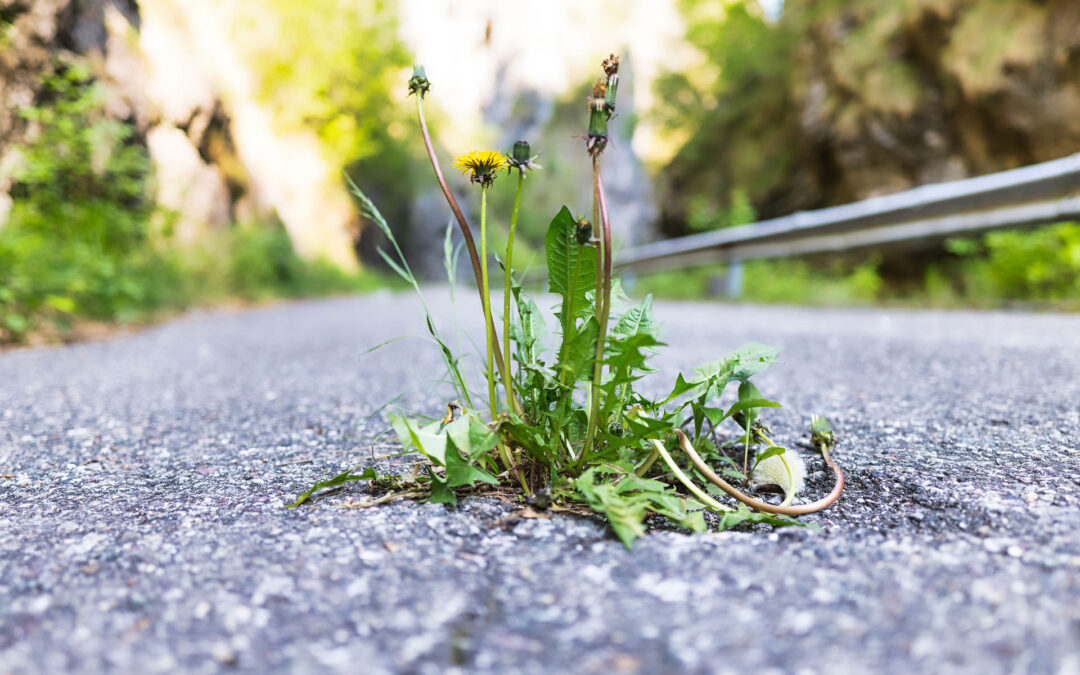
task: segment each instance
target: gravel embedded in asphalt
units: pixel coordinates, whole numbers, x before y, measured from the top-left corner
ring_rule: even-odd
[[[436,415],[447,402],[437,351],[423,340],[401,340],[368,355],[364,349],[400,334],[424,335],[423,322],[410,295],[378,295],[279,305],[234,313],[201,313],[110,341],[0,353],[0,673],[110,672],[552,672],[1039,673],[1075,675],[1080,663],[1080,316],[1058,315],[802,309],[658,302],[666,342],[652,386],[659,392],[675,372],[714,359],[749,340],[785,345],[781,365],[755,379],[763,394],[786,405],[767,416],[778,440],[790,445],[803,436],[810,412],[828,416],[842,439],[835,455],[848,474],[848,487],[835,507],[802,519],[822,528],[738,531],[693,536],[658,527],[627,551],[599,520],[560,516],[497,526],[515,507],[490,498],[469,498],[456,508],[408,501],[373,509],[338,508],[367,494],[357,483],[294,511],[281,507],[314,482],[368,461],[385,426],[380,407],[404,389],[403,407]],[[808,455],[810,499],[831,487],[818,461]],[[434,288],[428,300],[445,316],[447,293]],[[475,317],[473,292],[462,289],[457,302]]]

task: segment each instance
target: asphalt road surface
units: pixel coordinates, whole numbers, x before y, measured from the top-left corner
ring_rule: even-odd
[[[359,483],[293,511],[281,507],[313,482],[370,459],[372,441],[385,427],[379,407],[405,390],[397,405],[434,414],[446,404],[438,354],[425,340],[401,340],[368,355],[366,348],[396,335],[425,333],[412,297],[384,294],[197,315],[104,342],[0,353],[0,673],[114,672],[597,673],[1080,673],[1080,316],[801,309],[659,302],[657,309],[669,345],[660,356],[662,380],[752,340],[784,345],[783,364],[759,378],[762,393],[786,405],[768,417],[778,439],[790,444],[803,435],[810,412],[827,415],[842,438],[835,456],[847,471],[848,487],[836,506],[804,520],[822,528],[722,532],[696,536],[656,529],[627,552],[600,521],[564,516],[494,526],[515,508],[491,499],[468,499],[458,508],[407,501],[376,509],[338,508],[367,494]],[[449,303],[446,291],[434,289],[429,300],[442,313]],[[472,291],[461,290],[457,302],[476,316]],[[813,474],[811,497],[829,489],[823,474]]]

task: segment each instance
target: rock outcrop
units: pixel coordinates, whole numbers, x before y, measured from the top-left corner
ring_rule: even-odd
[[[703,117],[698,133],[664,174],[663,228],[673,235],[683,230],[692,194],[723,200],[733,187],[745,187],[762,217],[850,202],[923,184],[995,172],[1080,152],[1080,4],[1072,0],[911,0],[836,4],[825,8],[813,3],[788,3],[778,24],[761,21],[740,48],[761,48],[761,39],[783,42],[760,53],[775,55],[782,68],[747,67],[743,74],[704,94],[714,105]],[[708,57],[718,64],[724,60],[714,53]]]
[[[21,0],[0,0],[0,167],[8,150],[32,132],[17,112],[41,101],[42,77],[67,61],[85,64],[109,94],[105,103],[109,116],[132,124],[136,142],[145,143],[156,168],[156,199],[166,214],[171,214],[178,244],[197,242],[205,232],[234,222],[275,215],[281,219],[301,256],[326,259],[347,270],[357,267],[354,245],[358,232],[358,219],[335,166],[324,160],[317,137],[308,131],[280,132],[274,127],[274,113],[258,99],[250,68],[230,44],[228,6],[203,0]],[[9,186],[0,181],[0,195]]]

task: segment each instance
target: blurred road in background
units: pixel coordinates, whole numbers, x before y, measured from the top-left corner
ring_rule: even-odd
[[[760,378],[761,392],[786,406],[768,418],[778,438],[793,448],[811,412],[827,415],[842,438],[836,454],[849,484],[838,505],[803,520],[822,528],[692,535],[654,530],[627,552],[601,522],[564,516],[496,526],[515,509],[494,499],[468,499],[458,508],[408,502],[366,510],[338,508],[367,494],[359,483],[291,512],[282,506],[316,481],[370,460],[381,406],[404,389],[403,408],[439,415],[444,402],[436,350],[421,340],[400,340],[371,355],[363,351],[384,339],[425,331],[411,296],[377,295],[280,305],[235,313],[198,314],[113,341],[0,353],[0,672],[213,672],[233,666],[247,672],[448,672],[560,672],[1077,673],[1080,660],[1080,316],[801,309],[662,303],[656,309],[669,343],[662,358],[663,379],[754,339],[786,346],[782,365]],[[449,295],[434,288],[428,300],[446,316]],[[811,491],[828,491],[823,471],[810,475]],[[462,293],[459,302],[469,311],[474,297]]]

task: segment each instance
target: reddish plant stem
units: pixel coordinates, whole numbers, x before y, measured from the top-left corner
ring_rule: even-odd
[[[602,234],[604,253],[604,289],[604,321],[601,327],[603,331],[601,341],[606,330],[610,309],[610,299],[612,287],[612,251],[611,230],[608,210],[602,177],[597,165],[596,175],[598,199],[602,226]]]
[[[591,411],[584,445],[579,460],[586,460],[590,451],[599,421],[600,409],[599,398],[607,331],[610,313],[610,298],[612,283],[612,257],[610,224],[602,178],[599,167],[599,157],[597,153],[593,158],[594,196],[594,214],[598,212],[601,230],[598,251],[598,271],[596,301],[596,317],[598,325],[598,341],[595,355],[593,380],[591,386]]]
[[[417,96],[417,111],[420,128],[429,158],[438,182],[461,230],[475,275],[478,292],[483,306],[487,306],[484,296],[482,271],[480,260],[472,233],[467,221],[455,198],[450,190],[442,172],[433,145],[423,111],[421,97]],[[496,367],[501,376],[505,371],[506,365],[503,360],[498,337],[493,320],[488,316],[486,320],[491,338]],[[516,413],[521,414],[521,409],[512,390],[506,392],[507,397]]]

